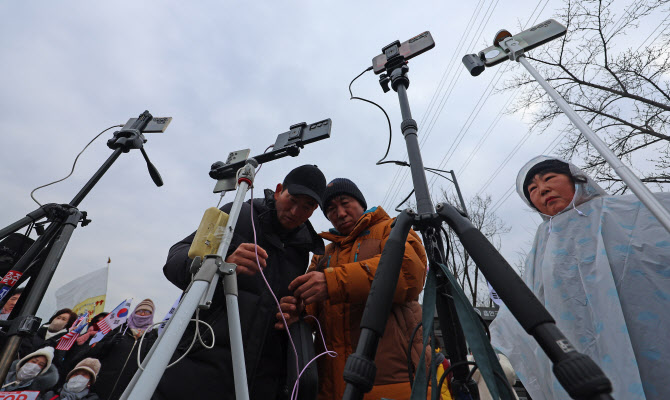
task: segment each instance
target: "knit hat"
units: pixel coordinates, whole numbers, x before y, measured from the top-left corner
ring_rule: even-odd
[[[79,362],[75,367],[75,368],[70,371],[66,377],[66,381],[77,371],[86,371],[90,373],[92,377],[89,383],[94,384],[101,367],[100,361],[94,358],[86,358]]]
[[[140,302],[135,308],[134,312],[136,312],[140,310],[146,310],[151,311],[152,315],[154,312],[155,307],[152,300],[147,298]]]
[[[322,198],[322,210],[327,218],[326,211],[331,200],[338,195],[342,195],[343,194],[348,195],[356,199],[365,211],[367,209],[367,205],[364,196],[354,182],[345,178],[336,178],[326,185]]]
[[[304,165],[294,169],[287,174],[282,185],[291,195],[306,195],[314,199],[321,206],[322,195],[325,188],[326,182],[325,176],[323,174],[316,165]]]
[[[44,347],[39,349],[34,352],[29,354],[21,359],[17,364],[16,369],[17,371],[28,361],[32,358],[38,356],[43,356],[47,359],[47,363],[40,373],[39,375],[44,374],[51,366],[54,355],[54,347]]]

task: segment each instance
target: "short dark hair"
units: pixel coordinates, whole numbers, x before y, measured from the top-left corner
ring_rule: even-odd
[[[533,166],[526,175],[523,184],[523,191],[524,195],[528,200],[531,203],[528,187],[536,175],[540,175],[541,177],[549,173],[556,173],[568,176],[574,185],[575,180],[571,173],[569,164],[559,160],[552,159],[543,161]]]
[[[94,325],[95,324],[106,317],[109,313],[110,312],[102,312],[91,318],[90,325]]]
[[[549,173],[556,173],[566,175],[574,186],[577,183],[585,183],[588,181],[582,176],[577,176],[573,175],[570,169],[570,165],[568,163],[555,159],[549,159],[541,162],[532,167],[527,173],[522,187],[524,195],[533,208],[537,209],[530,199],[530,195],[528,189],[528,187],[536,175],[543,176]]]

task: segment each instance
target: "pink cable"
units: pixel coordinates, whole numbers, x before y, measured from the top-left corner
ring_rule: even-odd
[[[296,371],[298,374],[290,400],[297,399],[298,393],[298,385],[300,377],[307,367],[315,360],[322,355],[327,354],[332,357],[336,357],[337,353],[333,351],[327,350],[324,336],[319,323],[317,319],[310,315],[306,316],[313,318],[317,323],[318,328],[323,341],[325,351],[315,357],[306,364],[302,371],[300,371],[298,359],[298,353],[288,327],[288,324],[280,307],[279,301],[272,290],[270,285],[263,273],[263,269],[260,264],[257,248],[258,248],[256,230],[253,215],[253,187],[250,188],[251,198],[251,210],[250,214],[254,239],[254,250],[258,268],[265,283],[274,299],[280,315],[284,324],[284,328],[287,333],[295,355],[296,365]]]
[[[294,385],[293,392],[292,390],[291,400],[294,400],[294,392],[297,400],[298,390],[298,386],[299,380],[302,375],[311,363],[320,357],[326,354],[333,358],[337,357],[337,353],[334,351],[328,350],[325,342],[325,338],[322,331],[320,324],[317,318],[312,315],[307,315],[306,318],[311,318],[316,321],[323,344],[325,351],[317,355],[307,363],[303,369],[299,374]]]

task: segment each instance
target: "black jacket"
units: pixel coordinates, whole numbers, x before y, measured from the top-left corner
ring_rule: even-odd
[[[277,310],[276,303],[260,275],[249,276],[237,274],[239,295],[238,299],[250,398],[268,400],[282,398],[285,390],[286,356],[287,337],[285,333],[274,329]],[[215,336],[215,347],[210,350],[204,349],[198,342],[186,358],[173,367],[166,370],[153,399],[215,398],[220,399],[234,399],[234,385],[225,296],[220,283],[214,297],[214,306],[209,311],[200,313],[200,317],[214,328]],[[267,265],[263,271],[277,299],[289,295],[288,286],[291,281],[305,272],[309,261],[309,253],[323,254],[324,248],[323,241],[314,230],[309,221],[292,231],[285,231],[277,220],[272,190],[265,190],[265,199],[254,199],[253,211],[258,243],[268,254]],[[167,279],[184,290],[192,279],[189,270],[191,262],[187,254],[194,236],[193,234],[171,247],[164,270]],[[251,206],[248,202],[243,204],[228,254],[232,253],[241,243],[254,243],[251,221]],[[191,323],[172,359],[181,356],[193,338],[193,327]],[[206,343],[212,343],[208,329],[202,328]],[[220,208],[229,213],[232,203]]]
[[[140,344],[140,338],[135,338],[130,328],[125,323],[107,334],[103,339],[96,343],[86,352],[79,356],[80,360],[89,357],[98,359],[102,365],[95,383],[90,390],[95,393],[103,400],[119,399],[138,368],[137,363],[137,355]],[[141,360],[143,361],[157,337],[156,329],[146,333],[141,349]]]
[[[21,342],[19,347],[18,356],[19,359],[43,347],[52,347],[55,349],[61,337],[68,332],[64,329],[59,333],[46,340],[46,334],[49,326],[41,326],[35,334],[35,335],[24,338]],[[57,368],[59,365],[56,361]]]

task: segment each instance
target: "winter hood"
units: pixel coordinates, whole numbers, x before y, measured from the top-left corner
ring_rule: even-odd
[[[555,215],[555,216],[597,197],[608,195],[596,182],[579,168],[573,164],[558,157],[541,155],[532,159],[523,166],[517,175],[516,184],[517,193],[526,204],[534,211],[541,215],[544,220],[549,220],[551,216],[539,212],[530,202],[524,194],[523,185],[527,174],[533,167],[541,162],[549,160],[556,160],[561,161],[569,165],[570,171],[573,177],[581,178],[587,182],[579,182],[575,179],[575,194],[570,204],[564,209]]]

